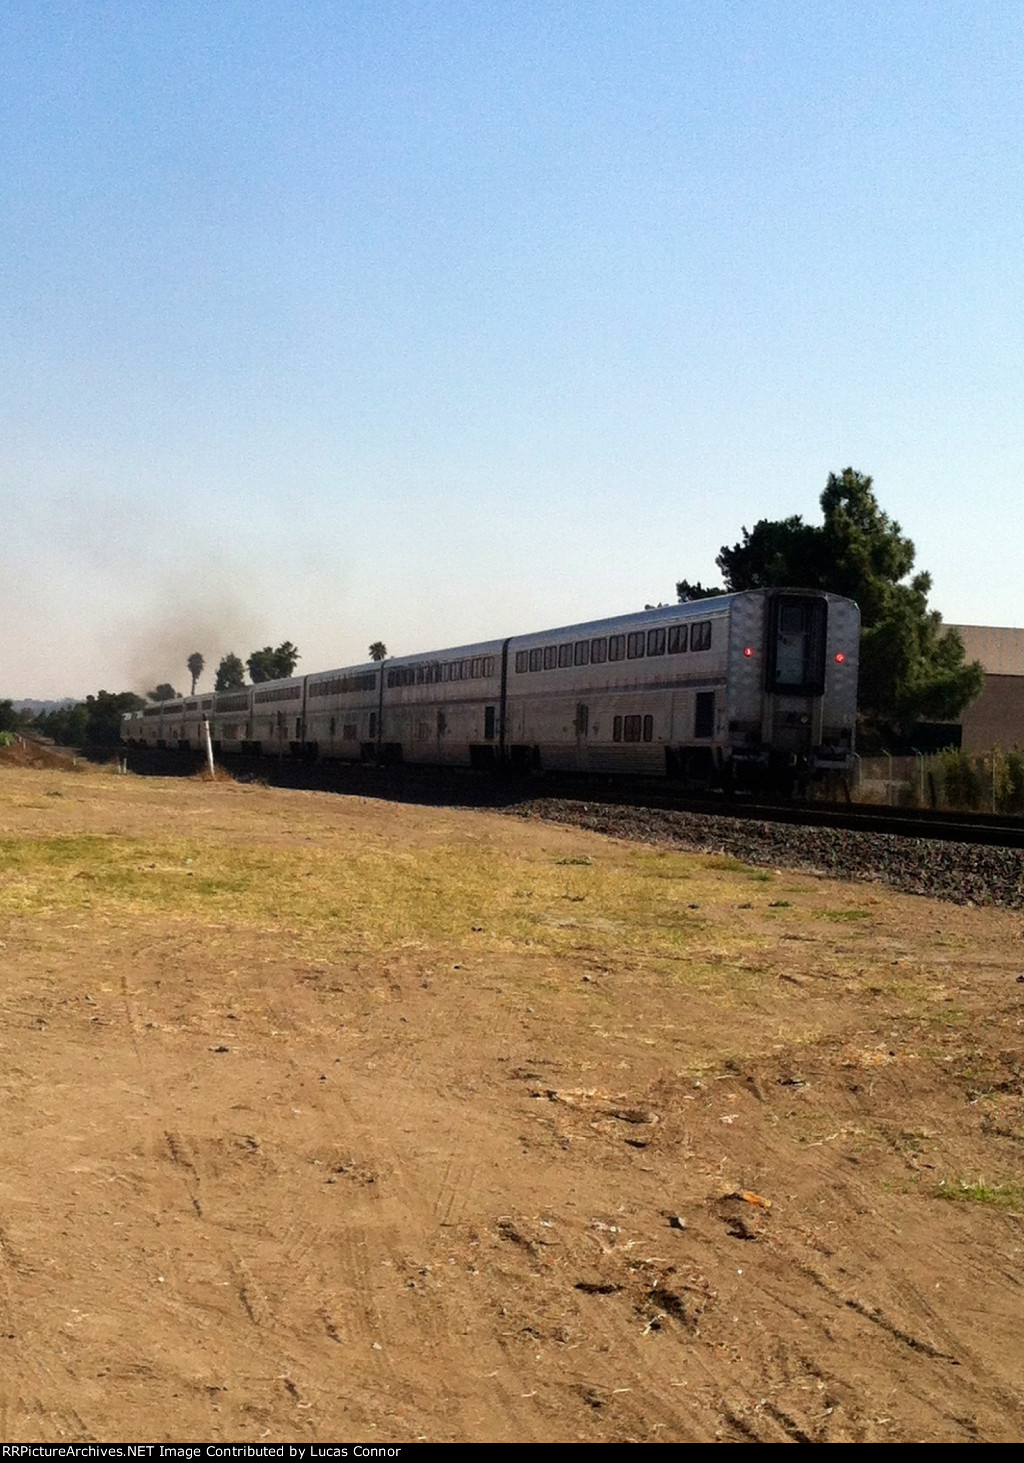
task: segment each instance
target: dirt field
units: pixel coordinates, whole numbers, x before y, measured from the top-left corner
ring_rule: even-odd
[[[798,1440],[997,1440],[1024,1434],[1024,922],[1019,914],[955,907],[852,884],[622,843],[536,821],[242,786],[3,766],[0,771],[0,1440],[27,1441]]]

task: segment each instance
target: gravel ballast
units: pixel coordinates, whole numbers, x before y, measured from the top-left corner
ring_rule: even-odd
[[[754,865],[808,870],[836,877],[880,882],[899,891],[963,904],[1024,908],[1024,854],[1020,850],[902,836],[768,822],[557,799],[537,799],[508,810],[515,815],[573,825],[618,838],[728,855]]]

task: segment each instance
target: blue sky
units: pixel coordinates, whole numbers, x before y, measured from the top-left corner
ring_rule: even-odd
[[[715,553],[758,519],[800,512],[814,521],[827,474],[850,465],[873,475],[879,500],[913,538],[945,619],[967,623],[1024,624],[1019,564],[1024,514],[1017,476],[1023,446],[1024,9],[1016,4],[774,0],[629,2],[209,0],[7,0],[0,30],[0,695],[41,697],[185,682],[184,659],[294,640],[306,671],[359,661],[378,637],[398,654],[604,616],[672,598],[678,577],[716,580]]]

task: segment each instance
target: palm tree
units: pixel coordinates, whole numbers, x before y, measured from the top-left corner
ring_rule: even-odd
[[[378,662],[385,660],[388,655],[387,647],[383,641],[375,641],[369,646],[368,653],[371,660]]]
[[[204,668],[204,657],[198,651],[193,653],[188,657],[187,664],[187,668],[191,676],[191,694],[195,693],[196,684]]]

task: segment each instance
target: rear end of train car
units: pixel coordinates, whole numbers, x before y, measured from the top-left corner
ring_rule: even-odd
[[[729,630],[726,709],[728,754],[734,784],[813,777],[826,772],[846,772],[854,755],[860,628],[860,608],[849,599],[819,591],[781,589],[736,594],[732,602]]]

